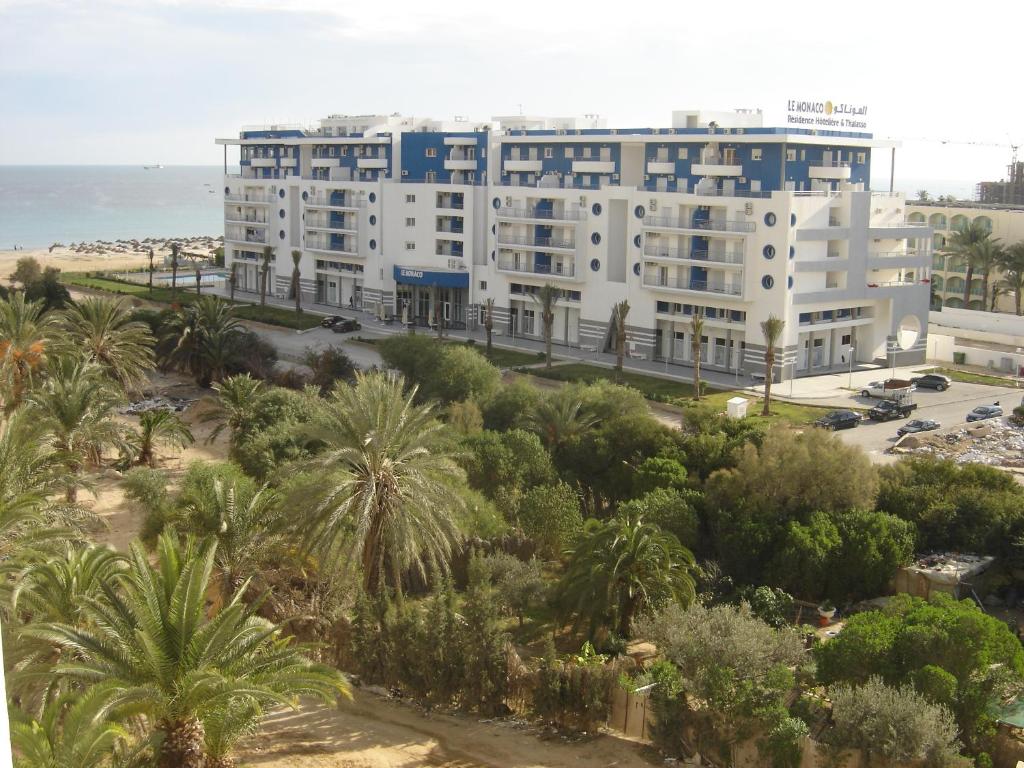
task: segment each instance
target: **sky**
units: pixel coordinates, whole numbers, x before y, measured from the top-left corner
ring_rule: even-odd
[[[614,127],[670,126],[672,109],[762,108],[766,124],[783,124],[789,98],[868,104],[871,132],[903,141],[896,155],[896,186],[929,181],[929,192],[967,195],[978,180],[1003,178],[1014,144],[1024,145],[1024,105],[1013,96],[1022,69],[1015,48],[1004,44],[1003,31],[1020,27],[1024,5],[1008,2],[784,2],[686,2],[679,0],[613,3],[602,0],[521,0],[517,2],[361,0],[0,0],[0,89],[4,106],[0,164],[218,164],[224,156],[212,139],[236,135],[242,125],[282,122],[309,124],[328,114],[400,113],[424,117],[485,119],[498,114],[567,115],[599,113]],[[874,187],[888,186],[888,158],[877,153]]]

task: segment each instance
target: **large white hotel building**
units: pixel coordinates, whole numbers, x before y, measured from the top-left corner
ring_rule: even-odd
[[[702,366],[739,375],[763,370],[764,348],[760,322],[772,314],[786,321],[777,359],[779,379],[847,369],[851,347],[856,362],[916,363],[924,360],[930,294],[931,228],[906,220],[903,196],[868,191],[872,148],[892,146],[865,133],[762,127],[761,112],[673,112],[672,128],[610,129],[598,118],[501,117],[484,123],[444,122],[398,116],[330,116],[314,130],[282,125],[243,129],[238,139],[217,139],[219,144],[240,146],[241,174],[228,174],[225,145],[225,258],[240,291],[256,291],[264,247],[274,249],[268,290],[281,297],[290,293],[293,251],[299,251],[303,302],[388,313],[428,325],[440,314],[450,328],[478,328],[482,303],[494,299],[496,330],[512,338],[542,338],[540,307],[531,295],[547,282],[561,288],[553,331],[555,344],[602,350],[612,345],[612,305],[628,299],[628,349],[632,356],[687,365],[691,359],[691,317],[703,314]]]

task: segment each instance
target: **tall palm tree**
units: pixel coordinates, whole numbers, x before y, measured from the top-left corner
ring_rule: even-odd
[[[685,606],[695,598],[695,588],[692,574],[695,564],[693,554],[680,544],[678,538],[637,516],[602,521],[588,520],[576,545],[567,553],[569,561],[558,590],[561,604],[578,617],[578,623],[587,622],[591,638],[603,627],[613,628],[621,638],[628,637],[634,617],[641,611],[675,601]]]
[[[981,271],[983,278],[982,309],[988,308],[989,303],[989,283],[992,270],[1000,263],[1003,257],[1003,249],[999,239],[987,238],[974,245],[973,252],[973,265],[976,270]]]
[[[246,373],[229,377],[218,383],[212,384],[217,397],[207,401],[209,404],[199,417],[201,423],[214,423],[215,427],[207,438],[207,442],[214,442],[225,428],[229,430],[231,443],[234,444],[236,438],[251,417],[265,393],[263,383]]]
[[[771,387],[773,378],[775,357],[775,349],[782,337],[785,321],[773,315],[770,316],[760,324],[765,343],[765,388],[762,415],[766,417],[770,415],[770,407]]]
[[[271,259],[274,257],[274,248],[267,244],[263,249],[262,259],[260,269],[260,306],[266,305],[266,299]]]
[[[528,417],[529,428],[537,435],[548,450],[553,452],[572,439],[586,432],[598,422],[597,417],[586,408],[582,400],[563,390],[539,400],[533,412]]]
[[[173,240],[170,245],[171,253],[172,281],[172,296],[176,296],[177,292],[177,275],[179,263],[179,259],[181,248],[180,244]]]
[[[627,330],[626,321],[630,308],[628,301],[624,300],[613,305],[613,318],[615,337],[615,342],[616,360],[615,369],[621,376],[625,354],[625,350]]]
[[[219,381],[223,379],[241,333],[241,325],[233,316],[232,306],[215,296],[204,296],[187,306],[180,308],[166,323],[161,342],[165,364],[191,374],[199,386],[206,388],[214,381]]]
[[[161,409],[143,412],[140,416],[140,427],[138,432],[128,438],[133,454],[132,459],[134,463],[154,468],[156,464],[156,447],[161,444],[167,446],[181,449],[194,443],[194,438],[188,427],[176,413]]]
[[[428,571],[446,573],[454,548],[461,538],[455,520],[463,503],[457,489],[464,476],[451,455],[452,444],[445,439],[442,424],[434,418],[431,405],[414,405],[416,386],[404,393],[404,379],[391,373],[357,373],[355,384],[338,386],[305,436],[321,442],[325,449],[308,464],[326,491],[303,526],[307,540],[322,542],[333,554],[345,549],[362,568],[363,588],[370,594],[377,594],[387,582],[401,595],[401,574],[412,567],[425,577]]]
[[[542,286],[531,296],[540,306],[545,352],[546,368],[550,369],[552,365],[552,342],[555,305],[560,295],[560,289],[552,284],[547,283]]]
[[[45,368],[49,354],[57,339],[57,314],[46,313],[41,302],[26,301],[22,291],[5,300],[0,300],[0,393],[3,399],[4,412],[10,413],[19,406],[26,392],[34,383]]]
[[[148,374],[154,367],[153,337],[147,324],[132,319],[131,311],[124,299],[93,298],[89,297],[73,304],[65,312],[63,325],[67,333],[66,340],[72,348],[103,369],[128,392],[140,392],[148,384]]]
[[[691,356],[693,361],[694,393],[693,399],[698,402],[701,398],[700,385],[701,348],[704,331],[704,318],[702,313],[698,310],[694,314],[691,320]]]
[[[242,703],[258,707],[261,712],[278,703],[296,706],[298,695],[313,695],[328,703],[349,690],[340,672],[308,661],[287,639],[279,638],[279,628],[256,616],[261,600],[247,606],[242,588],[229,603],[208,613],[205,600],[216,557],[216,542],[182,543],[166,533],[158,541],[155,567],[138,541],[131,544],[130,569],[115,585],[105,585],[103,599],[87,600],[84,609],[87,619],[82,628],[62,623],[26,630],[28,634],[77,652],[79,659],[55,667],[56,674],[90,686],[102,683],[112,688],[112,706],[123,706],[145,716],[147,724],[160,734],[156,765],[160,768],[202,768],[206,764],[204,718]]]
[[[494,312],[495,300],[492,298],[486,298],[483,307],[484,312],[483,323],[486,334],[486,354],[489,359],[492,353],[492,336],[494,324]]]
[[[83,546],[68,541],[59,554],[44,560],[35,560],[21,569],[11,596],[11,605],[13,610],[33,623],[52,622],[78,624],[86,600],[101,596],[103,585],[109,583],[116,575],[127,569],[127,558],[110,547],[91,543]]]
[[[300,274],[299,266],[302,254],[300,250],[292,250],[291,255],[293,262],[293,269],[291,281],[291,289],[295,302],[295,308],[297,313],[302,313],[301,302],[301,297]]]
[[[115,692],[112,685],[101,682],[80,692],[66,692],[46,702],[38,717],[16,708],[11,711],[10,741],[17,754],[14,764],[17,768],[83,768],[87,766],[108,766],[116,746],[130,738],[128,730],[115,722],[113,715]]]
[[[228,277],[229,289],[229,297],[231,302],[233,303],[235,299],[235,294],[237,282],[237,262],[233,261],[231,265],[229,279]]]
[[[1002,282],[1004,289],[1014,294],[1015,308],[1016,315],[1020,316],[1022,311],[1022,292],[1024,292],[1024,242],[1018,242],[1007,247],[1002,254],[1000,265],[1003,275]]]
[[[64,480],[66,501],[70,503],[76,502],[78,489],[82,483],[81,473],[89,466],[98,466],[104,451],[109,448],[123,448],[126,442],[122,425],[112,419],[115,408],[123,402],[123,395],[95,365],[81,360],[64,359],[57,365],[51,367],[50,375],[42,386],[33,391],[27,401],[31,413],[46,432],[44,441],[51,446],[66,472]]]
[[[970,294],[970,288],[976,264],[975,257],[975,250],[978,244],[988,239],[991,233],[979,222],[972,221],[957,229],[950,237],[947,243],[948,250],[962,257],[965,261],[967,266],[963,299],[964,306],[968,306]]]

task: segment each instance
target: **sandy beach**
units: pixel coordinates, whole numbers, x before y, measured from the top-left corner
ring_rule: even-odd
[[[153,248],[156,265],[163,265],[165,257],[169,257],[171,242],[181,243],[183,252],[212,258],[216,248],[223,244],[223,238],[198,236],[193,237],[159,238],[146,238],[142,240],[123,240],[57,244],[48,248],[0,250],[0,280],[6,281],[14,270],[18,260],[25,257],[34,257],[45,267],[52,266],[66,272],[78,272],[108,270],[123,270],[147,266],[149,249]]]

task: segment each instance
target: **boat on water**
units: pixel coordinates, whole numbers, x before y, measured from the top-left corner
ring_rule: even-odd
[[[143,168],[147,170],[156,169],[162,169],[165,167],[161,164],[157,164],[153,165],[144,165]]]

